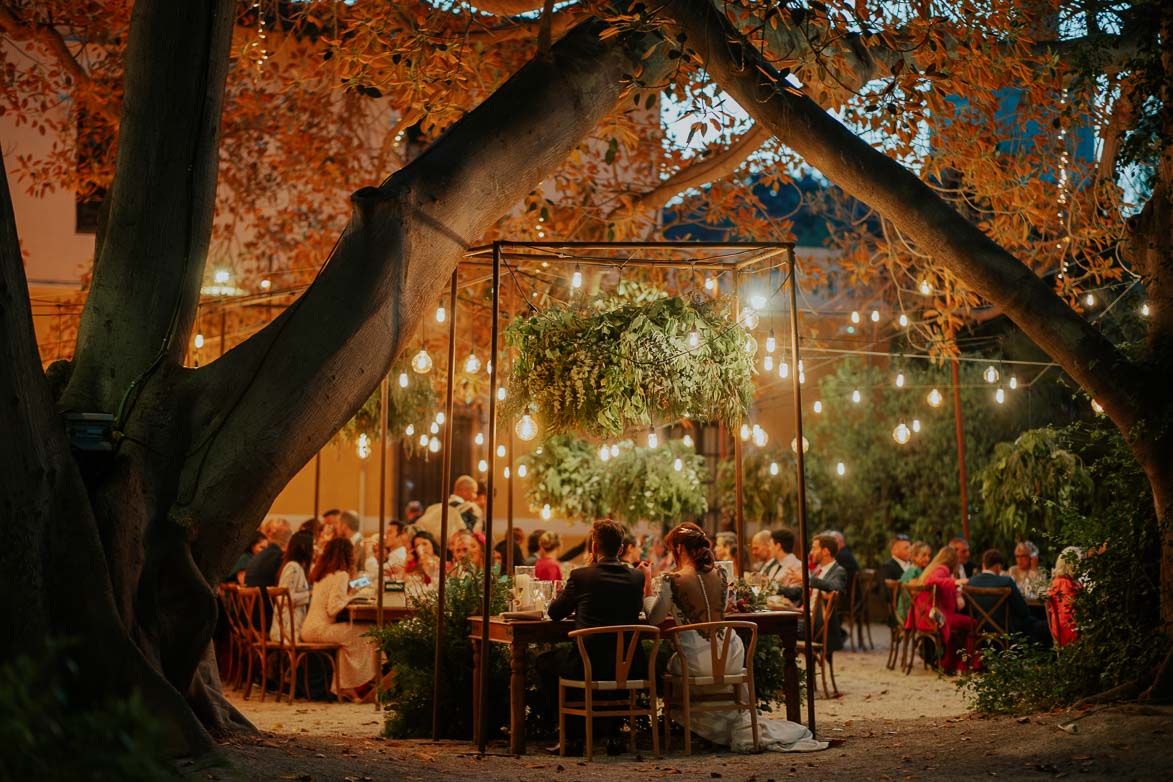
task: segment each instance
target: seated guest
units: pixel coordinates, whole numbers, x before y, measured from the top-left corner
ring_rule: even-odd
[[[719,532],[716,536],[714,548],[714,552],[718,561],[732,561],[734,564],[734,572],[736,577],[740,577],[741,571],[737,548],[737,538],[735,533],[731,532]]]
[[[269,544],[251,559],[246,570],[245,579],[245,587],[259,587],[266,620],[271,624],[272,617],[271,604],[266,588],[277,585],[278,576],[283,560],[284,550],[291,538],[292,532],[289,523],[284,518],[273,518],[264,520],[260,529],[265,535]]]
[[[440,559],[436,542],[428,532],[412,527],[414,531],[411,540],[411,550],[405,570],[407,575],[416,574],[421,576],[425,584],[429,584],[439,576]]]
[[[405,505],[403,518],[405,525],[412,525],[424,512],[423,504],[418,500],[412,500]]]
[[[385,575],[395,577],[402,577],[405,570],[408,558],[408,552],[415,529],[398,520],[388,522],[384,537],[384,559],[383,570]]]
[[[911,565],[911,544],[907,535],[899,534],[890,542],[890,558],[883,563],[879,569],[880,577],[885,580],[899,581],[905,572]]]
[[[541,536],[546,532],[541,529],[536,529],[529,534],[526,541],[527,556],[522,564],[529,566],[535,566],[539,555],[539,544]]]
[[[795,536],[792,530],[784,528],[770,532],[772,564],[763,569],[763,574],[782,587],[799,587],[802,583],[802,564],[793,552],[795,541]]]
[[[286,548],[282,562],[277,586],[288,589],[293,607],[293,626],[290,634],[294,642],[300,641],[300,631],[305,618],[311,594],[307,573],[309,572],[313,553],[313,537],[309,531],[300,531],[292,536]],[[275,616],[271,624],[270,636],[273,641],[281,642],[281,622],[288,622],[288,615]]]
[[[226,583],[234,582],[241,586],[245,585],[247,567],[252,558],[268,546],[270,542],[263,532],[257,530],[250,539],[245,549],[224,579]]]
[[[1024,540],[1016,545],[1014,554],[1015,564],[1009,568],[1008,574],[1010,578],[1014,580],[1020,591],[1025,595],[1033,597],[1039,593],[1046,584],[1046,574],[1039,566],[1039,550],[1033,542]]]
[[[768,577],[770,573],[766,571],[776,568],[773,552],[773,544],[770,530],[761,530],[753,535],[751,539],[750,560],[750,570]]]
[[[628,567],[618,559],[624,535],[623,527],[612,521],[599,521],[594,524],[591,533],[591,548],[593,564],[572,571],[561,594],[551,602],[547,610],[551,620],[559,621],[574,613],[576,629],[616,625],[638,624],[643,604],[645,576],[641,570]],[[606,680],[614,677],[616,649],[614,637],[599,636],[585,645],[595,679]],[[609,754],[619,754],[625,742],[619,736],[620,720],[601,720]],[[583,674],[582,662],[576,648],[561,661],[561,676],[579,680]],[[541,666],[547,702],[556,702],[557,672],[548,664]],[[581,736],[582,721],[567,719],[567,734]],[[647,664],[637,660],[635,670]]]
[[[562,581],[562,576],[561,566],[557,557],[561,547],[561,539],[558,533],[554,531],[548,531],[543,533],[539,542],[540,556],[535,565],[534,575],[536,579],[546,581]]]
[[[1078,636],[1074,612],[1074,597],[1083,588],[1076,579],[1076,563],[1080,554],[1080,548],[1069,546],[1064,549],[1059,556],[1054,570],[1048,596],[1048,614],[1050,630],[1054,644],[1058,647],[1063,647],[1075,641]]]
[[[853,584],[861,569],[860,565],[846,544],[845,535],[840,531],[831,529],[830,534],[835,537],[839,547],[836,556],[836,561],[843,567],[847,574],[847,583],[849,588]]]
[[[902,584],[912,583],[921,577],[932,558],[932,549],[930,545],[922,541],[915,541],[910,547],[911,564],[899,579]],[[903,627],[907,618],[909,603],[905,593],[902,588],[898,596],[896,611],[898,620]]]
[[[1004,563],[1001,553],[996,549],[990,549],[982,554],[982,571],[969,579],[967,586],[979,588],[1011,588],[1008,599],[1009,613],[1009,626],[1005,629],[1012,634],[1021,634],[1033,641],[1047,645],[1049,641],[1049,634],[1044,622],[1037,618],[1031,616],[1028,605],[1012,579],[1002,573]],[[970,597],[988,612],[992,610],[999,599],[993,596],[974,595]],[[1000,621],[1000,617],[993,617]]]
[[[513,566],[524,564],[525,556],[521,547],[525,540],[525,532],[519,528],[514,526],[513,531],[512,551],[511,553]],[[496,567],[503,568],[509,560],[506,558],[510,555],[509,546],[504,537],[494,546],[493,562]]]
[[[480,542],[471,531],[464,529],[459,529],[450,536],[448,541],[449,573],[453,574],[457,573],[466,574],[484,566],[484,553]]]
[[[971,665],[974,655],[974,636],[976,624],[972,618],[963,613],[965,604],[953,574],[959,566],[957,550],[950,545],[941,548],[926,568],[923,576],[918,580],[921,585],[936,588],[936,606],[942,618],[940,626],[933,623],[932,604],[932,592],[926,591],[916,596],[916,610],[911,612],[906,625],[913,629],[928,631],[939,630],[945,643],[945,652],[941,660],[941,668],[946,674],[951,675]],[[963,646],[967,653],[967,657],[962,656]]]
[[[375,677],[375,657],[373,647],[363,627],[338,620],[339,615],[346,607],[353,595],[348,583],[353,577],[355,565],[354,547],[348,539],[335,538],[328,543],[311,573],[310,579],[314,586],[307,614],[301,628],[302,640],[313,643],[337,643],[343,645],[339,656],[337,695],[340,700],[362,701],[365,688]]]
[[[653,576],[672,571],[675,566],[672,553],[665,545],[663,540],[659,535],[652,538],[649,548],[649,559],[651,566]]]
[[[976,569],[974,564],[970,561],[971,555],[971,549],[969,543],[963,538],[958,536],[951,539],[948,545],[953,548],[957,556],[957,561],[954,567],[954,572],[953,577],[961,583],[973,575]]]
[[[631,567],[635,567],[641,562],[642,556],[642,549],[637,538],[633,535],[629,533],[624,535],[623,544],[620,556],[620,560]]]
[[[821,615],[813,611],[821,592],[837,592],[839,596],[836,601],[836,608],[830,619],[830,625],[828,633],[828,653],[842,649],[843,639],[839,602],[846,599],[847,581],[847,572],[836,560],[838,541],[834,535],[826,533],[815,537],[811,544],[810,555],[816,566],[814,573],[809,578],[810,593],[809,597],[813,618],[813,638],[818,638],[822,629]],[[780,588],[779,592],[792,600],[798,601],[803,597],[801,584],[797,586]],[[798,636],[801,640],[806,638],[804,623],[799,619]]]

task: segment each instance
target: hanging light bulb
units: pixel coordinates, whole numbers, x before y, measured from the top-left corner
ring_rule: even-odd
[[[911,426],[913,432],[918,434],[921,430],[921,423],[919,419],[913,419]]]
[[[1008,385],[1011,390],[1017,389],[1018,383],[1017,379],[1015,375],[1011,375],[1008,381]]]
[[[1141,305],[1140,314],[1144,317],[1148,317],[1151,311],[1148,303],[1147,302]]]
[[[434,419],[437,424],[442,425],[444,424],[446,419],[445,415],[443,411],[437,411]]]
[[[509,466],[506,466],[503,471],[503,476],[506,480],[510,478],[511,472]]]
[[[687,447],[693,447],[694,443],[693,439],[690,435],[686,434],[682,438],[682,443]]]
[[[1000,385],[995,392],[995,399],[996,403],[1000,405],[1004,403],[1005,399],[1005,393],[1003,388]]]
[[[439,430],[439,426],[436,422],[432,422],[429,428],[430,434],[438,434]]]
[[[515,426],[515,433],[522,441],[529,441],[535,438],[538,431],[538,427],[536,421],[526,412],[518,421]]]
[[[429,443],[429,435],[426,433],[422,433],[419,438],[419,445],[422,447],[427,447]]]
[[[895,384],[897,388],[903,388],[905,384],[905,375],[901,372],[896,375]]]
[[[1085,305],[1089,307],[1095,306],[1096,302],[1096,296],[1090,292],[1085,295]]]
[[[823,409],[823,403],[819,400],[815,400],[812,406],[813,412],[817,414],[821,414]]]
[[[464,363],[464,371],[469,374],[475,374],[481,369],[481,360],[476,355],[474,351],[470,350],[470,352]]]
[[[370,439],[366,433],[360,433],[357,442],[357,454],[359,458],[365,460],[371,455],[371,446]]]
[[[446,321],[447,315],[446,310],[442,302],[437,308],[435,313],[435,317],[436,321],[442,323]]]
[[[804,436],[802,440],[802,450],[804,454],[809,450],[809,440]],[[798,445],[796,438],[791,440],[791,448],[796,454],[798,450]]]
[[[746,329],[756,329],[759,323],[759,318],[756,312],[751,308],[747,308],[742,315],[742,321]]]
[[[760,293],[755,293],[750,296],[750,306],[756,310],[761,310],[765,308],[767,303],[767,297],[759,292]]]
[[[405,388],[408,386],[409,378],[406,372],[401,372],[398,377],[398,384],[401,388]]]
[[[805,374],[800,370],[799,375],[798,380],[799,378],[799,384],[801,385],[805,383]]]
[[[715,278],[711,276],[707,276],[704,282],[704,286],[706,290],[713,291],[716,287],[717,283]]]
[[[441,445],[440,440],[436,437],[433,436],[430,440],[428,444],[428,450],[432,453],[436,453],[440,451]]]
[[[769,354],[773,354],[776,349],[776,340],[774,331],[772,328],[769,332],[766,342],[766,352]]]
[[[600,447],[598,454],[600,461],[605,462],[609,460],[611,456],[610,448],[605,444]]]
[[[507,451],[504,444],[498,444],[496,448],[496,454],[498,458],[502,458],[506,456]]]
[[[1093,411],[1097,414],[1104,414],[1104,408],[1094,398],[1090,400],[1090,404]]]
[[[764,429],[757,425],[755,425],[752,434],[752,440],[755,446],[760,447],[764,447],[768,440],[768,435]]]
[[[203,348],[205,343],[205,339],[202,333],[197,333],[194,338],[194,346],[197,350]]]
[[[845,475],[846,471],[845,462],[839,461],[836,466],[836,471],[837,475],[841,477]]]
[[[922,279],[919,284],[919,290],[921,294],[926,296],[932,294],[932,288],[927,279]]]
[[[424,347],[412,358],[411,366],[414,371],[419,374],[425,374],[431,371],[433,364],[432,359]]]
[[[478,472],[485,473],[488,469],[488,465],[486,459],[480,459],[478,463]]]
[[[543,520],[547,520],[551,519],[552,515],[551,508],[549,504],[545,504],[541,510],[540,515]]]
[[[878,323],[880,319],[880,314],[878,310],[872,310],[871,315],[870,313],[870,318],[873,323]]]
[[[415,432],[415,428],[413,424],[408,424],[405,429],[405,434],[408,438],[414,436]]]
[[[862,398],[861,392],[856,388],[852,393],[851,398],[853,403],[859,404],[861,402]]]
[[[894,429],[892,435],[897,444],[903,445],[908,443],[911,437],[911,431],[907,425],[901,420]]]
[[[860,313],[857,311],[852,311],[850,317],[851,322],[854,324],[859,324],[861,321]]]
[[[620,450],[618,444],[612,444],[610,447],[610,453],[612,457],[617,457]]]
[[[654,428],[649,429],[647,437],[647,447],[654,450],[658,445],[658,438]]]
[[[673,467],[674,471],[679,472],[683,470],[683,463],[680,458],[676,458],[673,463]]]
[[[771,462],[769,466],[769,471],[771,476],[777,476],[780,470],[777,462]]]
[[[267,278],[261,280],[260,285],[261,289],[265,291],[270,290],[272,282]]]
[[[483,432],[478,432],[475,436],[474,441],[476,445],[480,446],[484,445],[485,438]]]
[[[943,396],[939,390],[935,388],[931,389],[926,398],[929,405],[934,408],[940,407],[943,402]]]
[[[691,350],[699,346],[700,341],[699,334],[695,328],[690,331],[688,338],[688,345]]]
[[[781,361],[779,365],[778,373],[780,378],[785,379],[789,376],[789,364],[785,361]]]
[[[581,265],[576,265],[572,276],[571,285],[572,289],[578,289],[582,287],[583,283],[583,279]]]
[[[983,377],[986,382],[992,384],[998,381],[1000,374],[994,366],[990,365],[983,372]]]
[[[745,346],[745,352],[752,355],[756,350],[756,342],[752,336],[753,335],[747,335]]]
[[[744,423],[740,426],[739,434],[741,441],[748,441],[751,435],[751,430],[748,424]]]
[[[766,354],[763,359],[763,370],[766,372],[772,372],[774,364],[772,355]]]
[[[496,396],[498,401],[504,401],[506,398],[506,390],[504,386],[502,386],[497,388]]]
[[[528,470],[526,464],[523,463],[518,465],[517,472],[518,476],[522,478],[526,477]]]
[[[486,362],[486,373],[491,375],[493,371],[493,363],[491,359]]]
[[[909,319],[907,315],[902,313],[898,319],[899,326],[902,328],[907,328],[909,324]]]

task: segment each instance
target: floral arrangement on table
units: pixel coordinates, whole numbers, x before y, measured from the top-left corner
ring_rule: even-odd
[[[430,380],[411,371],[407,363],[399,361],[389,371],[388,426],[388,437],[393,441],[402,440],[405,447],[411,452],[427,448],[419,443],[419,435],[427,433],[439,409],[439,399]],[[344,442],[351,443],[357,441],[360,435],[365,433],[373,443],[378,440],[381,397],[381,383],[350,420],[339,430],[338,435]],[[404,386],[399,385],[400,376],[406,376],[408,383]],[[410,424],[413,428],[412,436],[408,436],[405,429]]]
[[[601,436],[618,436],[630,428],[685,419],[740,421],[749,409],[753,392],[753,343],[745,329],[729,318],[726,305],[714,299],[690,301],[678,296],[657,298],[645,295],[637,299],[611,296],[596,298],[589,307],[561,306],[514,320],[505,331],[506,342],[517,351],[509,381],[506,414],[514,417],[532,411],[549,435],[574,430]]]
[[[732,584],[734,610],[739,613],[749,613],[767,610],[767,599],[766,590],[759,587],[756,591],[743,576]]]
[[[666,522],[703,514],[707,509],[705,485],[708,475],[703,458],[681,441],[669,441],[655,448],[638,447],[627,441],[620,442],[618,455],[602,460],[595,445],[572,435],[555,435],[546,439],[538,450],[522,459],[530,474],[529,503],[535,507],[550,506],[552,512],[569,519],[594,519],[606,516],[631,523],[639,521]]]

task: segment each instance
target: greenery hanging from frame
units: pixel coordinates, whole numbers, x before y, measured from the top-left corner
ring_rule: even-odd
[[[604,515],[603,502],[604,464],[600,461],[596,448],[586,441],[572,435],[555,435],[546,439],[536,451],[523,457],[520,462],[527,467],[529,478],[528,501],[531,507],[540,508],[548,504],[557,515],[570,519],[596,520]]]
[[[397,361],[389,373],[388,436],[391,441],[401,440],[409,452],[426,449],[426,445],[420,445],[419,436],[429,432],[429,428],[439,410],[439,400],[430,378],[413,372],[406,361]],[[361,434],[367,434],[372,443],[378,441],[381,383],[353,417],[339,430],[338,435],[344,443],[355,443]],[[402,375],[407,377],[407,386],[401,386],[399,380]],[[409,436],[406,429],[411,424],[414,432]]]
[[[587,307],[559,306],[513,321],[505,331],[506,342],[518,352],[510,374],[506,416],[515,417],[532,410],[548,434],[579,431],[598,436],[618,436],[630,427],[641,427],[683,419],[740,421],[752,402],[755,344],[745,330],[729,318],[726,304],[710,299],[690,301],[678,296],[634,301],[621,297],[608,296],[596,299]]]

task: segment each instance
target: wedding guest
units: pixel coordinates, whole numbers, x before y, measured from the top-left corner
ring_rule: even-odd
[[[644,607],[648,624],[659,624],[671,615],[676,626],[724,621],[726,582],[725,572],[715,566],[714,553],[704,532],[696,524],[684,523],[669,532],[666,542],[673,551],[677,567],[657,580],[652,579],[648,566],[641,566],[640,571],[644,577]],[[697,712],[690,715],[692,731],[713,743],[728,747],[736,752],[750,752],[754,750],[752,718],[748,711],[726,712]],[[761,749],[769,751],[812,751],[826,748],[827,743],[815,741],[808,729],[801,725],[758,713],[757,717]],[[694,676],[712,676],[714,660],[711,640],[693,629],[679,634],[677,640],[680,652],[687,662],[689,673]],[[740,673],[745,664],[745,651],[739,636],[733,632],[720,648],[727,649],[724,674]],[[674,656],[669,663],[670,672],[680,674],[680,660]],[[743,691],[739,697],[746,699],[749,695]]]
[[[268,538],[258,529],[253,534],[245,548],[224,579],[226,583],[234,582],[241,586],[245,585],[247,567],[252,558],[269,545]]]
[[[514,566],[523,564],[525,557],[523,552],[521,546],[525,541],[525,534],[523,530],[517,527],[513,527],[512,562]],[[494,546],[493,563],[499,567],[504,567],[506,563],[506,556],[508,552],[508,544],[504,538]]]
[[[770,532],[772,561],[762,573],[782,587],[796,587],[802,585],[802,563],[793,552],[795,541],[795,536],[792,530],[785,528]]]
[[[412,525],[424,512],[423,504],[418,500],[412,500],[405,505],[403,517],[405,525]]]
[[[949,676],[973,664],[975,621],[963,612],[965,604],[954,575],[959,565],[957,550],[952,545],[941,548],[926,568],[924,574],[915,583],[936,588],[936,603],[932,603],[933,592],[926,591],[916,595],[917,610],[911,612],[907,621],[914,629],[928,631],[939,630],[945,644],[945,652],[941,660],[941,668]],[[935,606],[940,613],[941,619],[939,627],[934,623],[931,609]],[[962,657],[962,647],[967,651],[968,657]]]
[[[1046,574],[1039,566],[1039,550],[1033,542],[1025,540],[1017,544],[1014,552],[1015,564],[1009,568],[1008,576],[1014,580],[1020,591],[1032,597],[1040,591],[1040,587],[1045,586]]]
[[[421,576],[425,584],[429,584],[438,577],[440,564],[441,563],[436,542],[428,532],[413,527],[414,533],[411,540],[411,550],[405,570],[407,574],[417,574]]]
[[[846,599],[847,579],[847,572],[836,560],[838,541],[833,534],[820,534],[815,537],[811,544],[810,555],[816,566],[815,570],[809,577],[810,593],[808,597],[812,610],[822,592],[836,592],[840,596],[836,602]],[[844,640],[841,624],[841,611],[837,606],[829,621],[827,654],[842,649]],[[794,601],[802,599],[801,581],[797,586],[779,588],[779,592]],[[813,637],[818,637],[822,629],[822,618],[820,614],[814,614],[813,629]],[[803,622],[800,618],[798,630],[800,640],[806,638],[806,630]]]
[[[948,542],[949,547],[953,548],[956,554],[956,561],[953,574],[954,579],[962,583],[973,575],[976,569],[974,564],[970,562],[971,554],[971,549],[968,541],[961,537],[954,537]]]
[[[1022,635],[1034,642],[1049,645],[1050,641],[1048,630],[1045,623],[1041,619],[1031,616],[1028,604],[1012,578],[1003,574],[1004,561],[1001,552],[996,549],[990,549],[982,554],[982,571],[969,579],[967,586],[978,588],[1008,588],[1012,591],[1007,599],[1008,609],[1008,633]],[[992,610],[998,598],[994,596],[970,595],[972,599],[988,612]]]
[[[541,537],[546,531],[542,529],[536,529],[528,535],[526,542],[527,555],[523,564],[529,566],[535,566],[539,555],[539,544]]]
[[[330,529],[331,534],[330,540],[337,536],[336,533],[340,522],[341,510],[332,508],[322,513],[321,520],[321,530]],[[319,536],[321,535],[321,531],[319,531]]]
[[[461,529],[453,533],[449,538],[447,551],[449,560],[448,570],[450,574],[471,572],[482,567],[484,563],[484,553],[480,542],[472,532],[466,529]]]
[[[449,507],[448,528],[449,535],[461,528],[470,531],[480,530],[484,513],[477,503],[478,482],[469,475],[461,475],[454,480],[451,496],[446,501]],[[427,508],[422,515],[415,520],[415,526],[427,532],[436,540],[440,539],[442,532],[442,503],[435,503]]]
[[[316,518],[310,518],[303,521],[299,526],[297,532],[308,532],[315,540],[320,532],[322,524],[320,520]]]
[[[313,536],[308,530],[295,533],[291,538],[286,548],[282,562],[277,586],[288,589],[293,607],[293,625],[291,635],[295,642],[299,641],[301,628],[305,618],[311,594],[307,573],[309,572],[313,555]],[[279,615],[274,617],[271,625],[270,636],[273,641],[281,642],[281,622],[289,621],[287,615]]]
[[[347,510],[340,514],[335,537],[349,539],[355,551],[356,563],[364,565],[368,554],[367,546],[360,530],[361,526],[361,521],[357,511]]]
[[[620,556],[620,560],[629,566],[634,567],[639,564],[642,559],[642,549],[637,538],[632,533],[627,533],[624,537]]]
[[[847,546],[845,536],[841,531],[836,530],[832,530],[828,533],[834,536],[839,546],[836,556],[836,561],[843,567],[847,574],[847,583],[849,587],[853,584],[861,569],[859,564],[853,554]]]
[[[881,579],[899,581],[905,572],[911,565],[911,544],[907,535],[897,534],[890,543],[890,558],[883,563],[879,569]]]
[[[547,581],[562,581],[562,576],[561,566],[557,558],[561,547],[561,539],[558,533],[554,531],[546,531],[541,537],[539,544],[540,555],[535,565],[534,575],[536,579]]]
[[[714,551],[716,556],[719,561],[732,561],[734,565],[735,576],[740,578],[741,570],[737,547],[737,540],[736,533],[732,532],[718,532],[715,540]]]
[[[304,641],[315,643],[337,643],[343,645],[339,657],[337,695],[342,700],[361,701],[375,675],[375,659],[374,650],[362,626],[337,621],[339,615],[350,601],[352,594],[349,583],[353,576],[355,561],[354,547],[349,540],[336,538],[330,541],[312,570],[310,579],[314,586],[308,610],[300,632]]]
[[[246,587],[259,587],[266,623],[271,625],[272,619],[271,603],[266,587],[276,586],[285,548],[291,539],[292,533],[290,526],[284,518],[270,518],[263,522],[260,529],[268,541],[268,545],[251,559],[246,569],[244,582]]]
[[[763,575],[769,576],[765,569],[773,567],[774,559],[772,551],[773,544],[770,530],[763,530],[758,532],[751,538],[750,561],[750,569]]]
[[[915,583],[921,577],[932,558],[933,553],[930,545],[922,541],[915,541],[910,547],[911,563],[899,579],[902,584]],[[898,594],[896,611],[899,622],[903,626],[906,622],[909,604],[907,595],[902,588]]]
[[[1080,549],[1072,545],[1063,549],[1057,560],[1047,598],[1049,605],[1048,615],[1050,630],[1054,644],[1058,647],[1064,647],[1078,639],[1078,630],[1075,622],[1074,607],[1075,596],[1083,589],[1076,579],[1076,563],[1081,553]]]

